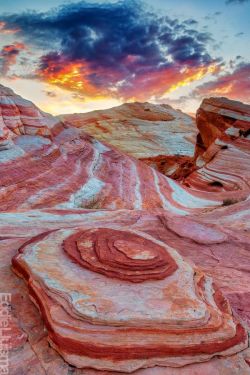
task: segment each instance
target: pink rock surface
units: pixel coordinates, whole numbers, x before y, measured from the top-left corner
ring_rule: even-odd
[[[249,227],[250,223],[248,169],[240,159],[240,155],[244,155],[245,165],[249,159],[247,129],[241,122],[239,135],[224,135],[228,128],[224,126],[218,137],[209,144],[197,161],[198,170],[185,179],[182,184],[167,178],[144,164],[87,135],[80,130],[62,124],[50,116],[40,112],[45,125],[50,131],[51,137],[41,133],[33,135],[15,133],[5,122],[0,153],[0,267],[1,271],[0,292],[11,292],[11,327],[10,374],[91,375],[123,374],[135,370],[135,375],[202,375],[206,374],[241,375],[250,374],[250,357],[245,332],[250,326],[250,297]],[[225,183],[224,187],[209,185],[204,174],[211,166]],[[17,105],[19,98],[1,86],[2,97],[9,97]],[[15,270],[27,280],[29,289],[10,269],[12,257]],[[166,351],[171,339],[171,350],[176,350],[175,356]],[[14,123],[15,116],[8,111],[9,123]],[[95,355],[84,347],[83,342],[94,349]],[[174,325],[178,325],[178,341],[173,330]],[[30,118],[41,117],[37,112],[31,112]],[[230,112],[236,111],[235,103],[230,103]],[[64,345],[72,338],[75,345]],[[237,327],[241,327],[242,336],[237,335]],[[68,362],[78,366],[91,368],[73,368]],[[220,292],[230,300],[231,308]],[[124,333],[129,329],[134,334],[129,336]],[[30,301],[29,292],[36,306]]]
[[[8,284],[8,291],[12,293],[13,310],[21,327],[29,335],[29,343],[19,346],[18,351],[11,352],[11,363],[15,369],[21,366],[22,359],[28,355],[30,345],[35,348],[36,355],[31,356],[30,361],[36,361],[36,367],[43,366],[45,361],[49,373],[54,374],[63,368],[66,374],[68,373],[65,368],[66,365],[46,343],[46,334],[36,310],[28,300],[27,291],[21,281],[10,270],[9,263],[13,255],[17,253],[18,248],[29,239],[44,231],[52,231],[66,226],[68,232],[74,231],[74,227],[84,226],[88,228],[99,227],[105,225],[111,227],[115,224],[116,230],[120,226],[148,234],[156,240],[160,240],[172,247],[174,247],[188,259],[202,265],[206,270],[222,288],[227,296],[233,293],[236,295],[239,290],[246,291],[249,284],[249,271],[246,264],[244,270],[233,273],[231,267],[235,267],[233,256],[237,259],[237,255],[244,244],[239,244],[231,238],[225,229],[218,228],[211,224],[204,225],[202,239],[200,234],[201,224],[190,218],[185,218],[184,223],[180,222],[180,218],[175,216],[169,216],[163,211],[152,213],[133,211],[101,211],[64,212],[59,211],[33,211],[16,214],[12,213],[4,213],[0,215],[0,231],[5,234],[7,239],[1,241],[2,273],[5,277],[1,281],[1,290],[5,291]],[[244,359],[246,354],[240,355],[213,360],[199,365],[186,366],[178,371],[168,367],[164,370],[158,367],[151,370],[153,374],[169,373],[190,375],[194,371],[201,375],[209,372],[230,374],[249,374],[249,368]],[[230,249],[229,243],[231,243],[231,252],[228,258],[228,264],[223,265],[223,258],[222,249]],[[228,268],[230,272],[231,280],[228,286],[223,276]],[[212,274],[218,262],[214,260],[214,256],[221,257],[221,264],[216,273]],[[189,230],[187,238],[184,229],[181,233],[181,227],[193,228],[193,239]],[[78,374],[95,374],[87,369]],[[149,370],[140,370],[138,374],[147,374]],[[51,266],[54,273],[57,269],[52,261]],[[65,233],[65,230],[61,231],[53,233]],[[22,232],[26,238],[20,238]],[[160,294],[155,293],[155,298]],[[96,373],[105,374],[102,371]],[[18,352],[21,356],[16,357]],[[69,282],[64,286],[68,287]]]
[[[40,135],[46,137],[51,137],[51,133],[50,128],[54,126],[58,121],[54,118],[48,114],[43,112],[36,107],[33,103],[15,94],[12,90],[0,85],[0,131],[6,133],[5,137],[14,137],[14,135]],[[0,132],[0,141],[3,136]]]
[[[30,109],[30,102],[27,103],[29,118],[42,120],[43,126],[51,129],[51,140],[47,141],[46,134],[32,136],[28,135],[22,135],[15,138],[15,147],[10,150],[1,150],[0,155],[0,173],[1,179],[0,210],[10,210],[51,207],[70,209],[90,208],[121,209],[119,208],[138,209],[163,208],[184,215],[192,208],[200,210],[206,207],[220,205],[221,201],[207,199],[193,192],[159,173],[133,158],[119,152],[111,147],[99,142],[82,131],[62,124],[49,115],[37,113],[36,107]],[[14,104],[22,100],[7,89],[4,97],[4,87],[1,88],[3,106],[6,111],[4,120],[12,130],[18,134],[18,124],[14,125],[16,117],[12,113]]]

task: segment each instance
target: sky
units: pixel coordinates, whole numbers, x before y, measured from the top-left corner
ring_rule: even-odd
[[[0,0],[0,83],[11,88],[17,93],[32,101],[42,109],[55,115],[65,113],[84,112],[112,107],[122,103],[136,101],[169,104],[188,113],[195,113],[204,97],[215,96],[224,96],[250,104],[250,0],[120,0],[97,1],[27,0]]]

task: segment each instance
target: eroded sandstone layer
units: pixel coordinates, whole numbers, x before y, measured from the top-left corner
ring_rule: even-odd
[[[240,104],[211,98],[212,109],[202,115],[205,130],[199,125],[200,137],[208,135],[207,122],[220,129],[220,133],[208,144],[197,142],[196,170],[180,182],[169,179],[143,163],[118,151],[110,145],[96,140],[85,133],[44,113],[6,88],[1,87],[2,102],[9,102],[1,110],[3,142],[0,151],[0,267],[1,271],[0,291],[11,293],[10,310],[10,373],[14,375],[27,374],[42,375],[117,375],[133,371],[137,375],[250,375],[250,354],[247,348],[247,332],[250,326],[250,297],[249,227],[250,223],[248,169],[244,166],[249,160],[248,128],[245,121],[235,133],[217,122],[216,116],[210,121],[211,112],[218,113],[218,107],[227,105],[235,117]],[[16,121],[26,122],[27,116],[32,123],[39,118],[46,131],[17,131]],[[223,121],[234,127],[228,111]],[[22,106],[26,108],[25,116],[15,114]],[[22,278],[16,277],[10,267],[12,257],[14,271]],[[249,108],[243,106],[245,119]],[[13,113],[13,102],[17,108]]]
[[[249,138],[250,120],[250,106],[223,98],[212,98],[204,100],[197,113],[197,124],[199,131],[198,137],[200,141],[197,144],[196,151],[197,157],[196,164],[197,170],[190,174],[185,180],[185,184],[190,187],[200,190],[215,192],[223,194],[228,191],[227,197],[224,196],[224,204],[228,204],[247,199],[249,195],[250,177],[250,166],[249,162],[250,154],[250,142]]]
[[[95,282],[85,289],[86,283],[82,284],[83,271],[100,280],[105,280],[100,288],[98,295],[92,295],[92,300],[89,304],[89,310],[94,318],[96,301],[101,315],[105,315],[105,309],[111,314],[117,306],[107,301],[107,286],[112,284],[110,294],[114,301],[121,304],[127,304],[135,286],[137,290],[146,283],[134,283],[116,278],[111,278],[84,268],[67,255],[61,245],[58,250],[62,256],[55,260],[53,248],[55,236],[59,235],[63,241],[66,234],[68,239],[72,234],[77,233],[84,227],[87,232],[97,228],[107,228],[114,230],[122,228],[122,232],[136,232],[154,242],[164,244],[169,250],[175,249],[187,260],[194,262],[209,275],[206,279],[211,287],[211,277],[231,302],[234,310],[250,328],[249,300],[250,268],[248,257],[249,238],[246,233],[250,220],[246,221],[244,229],[234,228],[235,220],[222,222],[222,213],[217,219],[218,225],[208,222],[206,215],[202,223],[200,216],[196,218],[174,216],[161,209],[154,213],[138,211],[111,211],[81,210],[75,211],[49,210],[34,210],[27,212],[0,214],[0,232],[6,234],[1,240],[1,290],[12,292],[12,311],[14,319],[13,325],[20,338],[18,342],[12,338],[15,348],[11,352],[12,374],[20,374],[21,368],[25,370],[27,362],[34,365],[34,374],[56,374],[60,373],[69,374],[72,370],[48,345],[46,331],[37,310],[32,307],[27,296],[27,290],[21,281],[10,271],[10,259],[17,254],[19,248],[26,254],[32,248],[31,255],[39,245],[39,260],[36,266],[32,265],[29,293],[34,285],[39,287],[39,293],[45,292],[42,302],[46,305],[47,297],[52,298],[57,307],[55,311],[63,310],[68,322],[75,323],[75,309],[72,316],[72,301],[66,300],[67,306],[69,301],[69,308],[65,310],[65,301],[56,293],[58,286],[70,290],[74,297],[73,302],[81,296],[76,293],[79,288],[84,288],[84,296],[98,287]],[[247,350],[238,354],[212,359],[205,363],[185,366],[178,370],[171,367],[158,366],[147,370],[137,370],[136,374],[174,374],[189,375],[196,372],[198,375],[209,374],[249,374],[248,360],[249,356]],[[157,318],[156,314],[162,311],[162,304],[172,303],[173,318],[181,308],[185,309],[183,295],[190,298],[191,289],[165,291],[171,298],[165,300],[159,292],[159,282],[167,282],[163,280],[146,282],[157,285],[157,290],[151,289],[152,294],[147,297],[149,305],[144,306],[152,317]],[[41,288],[37,275],[45,276],[47,272],[41,267],[46,256],[46,263],[49,267],[51,278],[47,278]],[[79,375],[93,374],[110,375],[109,371],[96,371],[88,369],[74,370]],[[204,274],[191,264],[184,264],[193,272],[197,272],[197,278]],[[134,313],[134,302],[138,307],[141,298],[139,294],[132,302],[132,308]],[[190,301],[199,301],[199,296],[192,295]],[[128,310],[113,315],[121,318]],[[64,265],[73,265],[66,273]],[[78,314],[76,328],[80,326]],[[57,327],[58,315],[53,323]],[[130,248],[122,243],[123,250]],[[31,280],[35,276],[39,283]],[[212,299],[218,301],[215,293]],[[210,295],[214,287],[208,289]],[[98,338],[102,333],[98,330]],[[119,365],[115,369],[121,371]],[[113,284],[116,288],[114,294]],[[123,283],[123,289],[119,289]],[[148,318],[144,314],[143,319]],[[203,332],[204,337],[208,335]],[[31,256],[29,261],[33,261]]]
[[[0,127],[2,134],[0,134],[0,140],[5,138],[12,139],[16,135],[39,135],[50,138],[51,136],[50,128],[59,121],[48,114],[43,112],[36,107],[32,102],[28,101],[17,95],[10,89],[0,85],[0,107],[1,111],[0,122]]]
[[[249,105],[222,97],[220,98],[214,98],[204,99],[197,113],[196,118],[198,130],[200,131],[201,140],[206,150],[217,138],[230,139],[234,139],[240,136],[245,138],[249,135],[250,111]]]
[[[155,105],[148,103],[129,103],[106,110],[94,111],[89,113],[73,114],[58,116],[62,121],[82,129],[87,133],[102,141],[106,142],[125,153],[137,158],[166,175],[176,179],[186,175],[193,168],[193,160],[195,148],[197,130],[193,118],[165,104],[159,105]]]
[[[102,143],[76,128],[60,123],[51,116],[40,112],[35,106],[17,96],[7,88],[5,97],[3,86],[1,89],[3,106],[1,118],[3,124],[8,124],[8,128],[13,130],[11,134],[12,142],[8,149],[4,148],[0,150],[0,173],[1,177],[0,210],[10,210],[51,207],[70,209],[86,208],[113,209],[127,208],[132,209],[139,209],[162,208],[185,215],[190,208],[200,209],[221,204],[221,200],[211,200],[195,192],[191,192],[174,181],[165,177],[160,173],[133,158],[121,153],[110,146]],[[17,124],[25,122],[38,123],[41,129],[46,129],[45,134],[41,132],[30,135],[28,127],[24,127],[27,131],[22,133]],[[26,109],[24,117],[15,115]],[[49,139],[47,136],[49,131],[51,135]]]
[[[103,370],[121,370],[125,372],[131,372],[139,368],[158,365],[178,367],[194,362],[204,361],[216,355],[230,355],[247,347],[247,335],[242,325],[233,317],[228,303],[210,279],[184,261],[174,249],[146,234],[138,231],[100,227],[89,229],[83,227],[41,234],[22,246],[18,254],[13,260],[13,269],[27,281],[31,297],[39,307],[46,324],[51,344],[68,362],[77,367],[90,367]]]

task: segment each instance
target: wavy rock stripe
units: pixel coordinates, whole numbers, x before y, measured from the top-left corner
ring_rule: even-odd
[[[13,260],[14,271],[23,277],[28,284],[31,297],[40,309],[46,324],[51,345],[70,363],[77,367],[90,367],[102,370],[116,370],[130,372],[140,368],[158,365],[178,367],[189,363],[205,361],[216,355],[230,355],[247,347],[247,335],[243,327],[233,316],[228,303],[210,279],[197,269],[185,262],[177,252],[165,244],[144,233],[136,231],[100,227],[93,230],[85,230],[81,228],[46,232],[29,241],[20,248],[19,253]],[[176,266],[166,273],[165,267],[172,264]],[[152,280],[152,274],[158,275],[162,276],[157,280]],[[141,262],[146,262],[146,268],[142,267]],[[73,241],[78,248],[72,246]],[[78,249],[77,257],[74,253]]]
[[[40,136],[22,135],[13,138],[13,149],[0,151],[0,209],[3,211],[23,209],[53,207],[64,209],[93,208],[118,209],[122,208],[131,209],[138,209],[161,208],[184,215],[188,214],[190,208],[199,209],[220,204],[220,200],[204,199],[195,193],[190,192],[184,187],[158,173],[144,164],[117,151],[95,140],[79,130],[72,128],[64,129],[62,125],[57,124],[53,129],[53,138],[49,141],[45,138]]]
[[[196,118],[197,126],[200,132],[201,139],[206,149],[218,138],[231,139],[238,135],[247,136],[250,126],[250,105],[245,104],[222,97],[223,98],[214,98],[204,99],[200,107],[197,112]]]
[[[52,137],[51,128],[56,125],[58,121],[50,115],[41,111],[32,103],[15,94],[12,90],[0,85],[0,143],[2,138],[1,131],[5,133],[8,138],[13,138],[17,135],[39,135],[45,137]]]
[[[196,171],[190,174],[185,180],[185,184],[190,187],[201,190],[220,193],[223,198],[235,198],[235,194],[237,191],[237,198],[245,198],[249,195],[250,189],[250,167],[249,163],[250,155],[250,141],[247,139],[237,139],[233,141],[222,142],[218,140],[213,144],[211,145],[203,156],[199,158],[199,163],[203,160],[203,166]],[[207,158],[209,161],[205,162]]]

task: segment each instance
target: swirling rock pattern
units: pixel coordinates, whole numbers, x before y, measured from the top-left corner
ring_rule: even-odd
[[[2,118],[12,135],[13,148],[11,150],[3,149],[0,153],[0,211],[52,207],[67,209],[89,208],[96,209],[141,209],[162,208],[184,215],[188,214],[189,208],[202,209],[206,207],[220,205],[220,201],[204,198],[171,180],[140,162],[121,153],[109,146],[105,145],[79,130],[68,126],[67,128],[51,116],[38,111],[36,107],[25,101],[19,107],[20,98],[8,90],[1,87],[2,102],[7,104],[0,104],[0,109],[5,113]],[[35,134],[29,130],[26,120],[30,123],[37,125]],[[26,108],[25,116],[16,116],[16,112],[21,111],[21,106]],[[47,130],[45,132],[38,130],[43,128],[50,130],[51,138],[47,137]],[[6,147],[6,137],[3,137],[2,149]]]
[[[82,228],[55,231],[39,235],[21,247],[18,254],[13,260],[14,270],[28,281],[30,294],[40,309],[48,329],[51,345],[70,363],[78,367],[91,367],[102,370],[116,370],[131,372],[140,368],[158,365],[178,367],[188,363],[204,361],[216,355],[229,355],[247,347],[247,335],[242,325],[233,317],[228,303],[210,279],[197,269],[185,262],[177,252],[165,244],[142,232],[100,227],[90,230]]]
[[[171,256],[167,253],[165,248],[137,234],[110,229],[101,228],[96,230],[90,230],[77,233],[65,240],[63,245],[66,252],[77,262],[90,270],[112,277],[133,282],[141,282],[149,280],[160,280],[172,274],[177,269],[177,265]]]
[[[197,171],[192,173],[180,183],[167,178],[148,166],[94,139],[80,130],[64,124],[44,113],[6,88],[1,87],[2,113],[0,119],[0,228],[1,291],[12,293],[11,307],[10,374],[15,375],[28,372],[35,375],[68,375],[73,372],[77,375],[124,374],[135,370],[135,375],[216,375],[249,375],[250,352],[244,349],[247,345],[246,332],[238,318],[242,319],[246,327],[250,327],[249,287],[250,283],[249,254],[249,214],[247,158],[249,157],[247,128],[241,123],[237,133],[227,126],[222,129],[219,136],[197,158]],[[142,121],[158,122],[159,116],[155,111],[140,110],[146,106],[135,104],[136,112]],[[211,177],[211,163],[216,163],[214,172],[223,176],[223,187]],[[27,281],[28,288],[9,270],[12,256],[14,270]],[[45,129],[28,129],[27,118],[29,123],[44,125]],[[226,200],[237,198],[238,203],[228,204]],[[40,308],[42,319],[30,300]],[[221,292],[230,300],[233,312]],[[163,122],[175,121],[166,115]],[[72,363],[80,368],[73,368],[67,363]]]
[[[193,165],[193,161],[197,130],[193,118],[165,104],[159,105],[155,105],[148,103],[127,103],[120,106],[106,110],[98,111],[86,113],[62,115],[58,118],[66,123],[82,129],[87,133],[93,136],[98,140],[106,142],[120,150],[140,160],[166,175],[176,179],[188,173]]]

